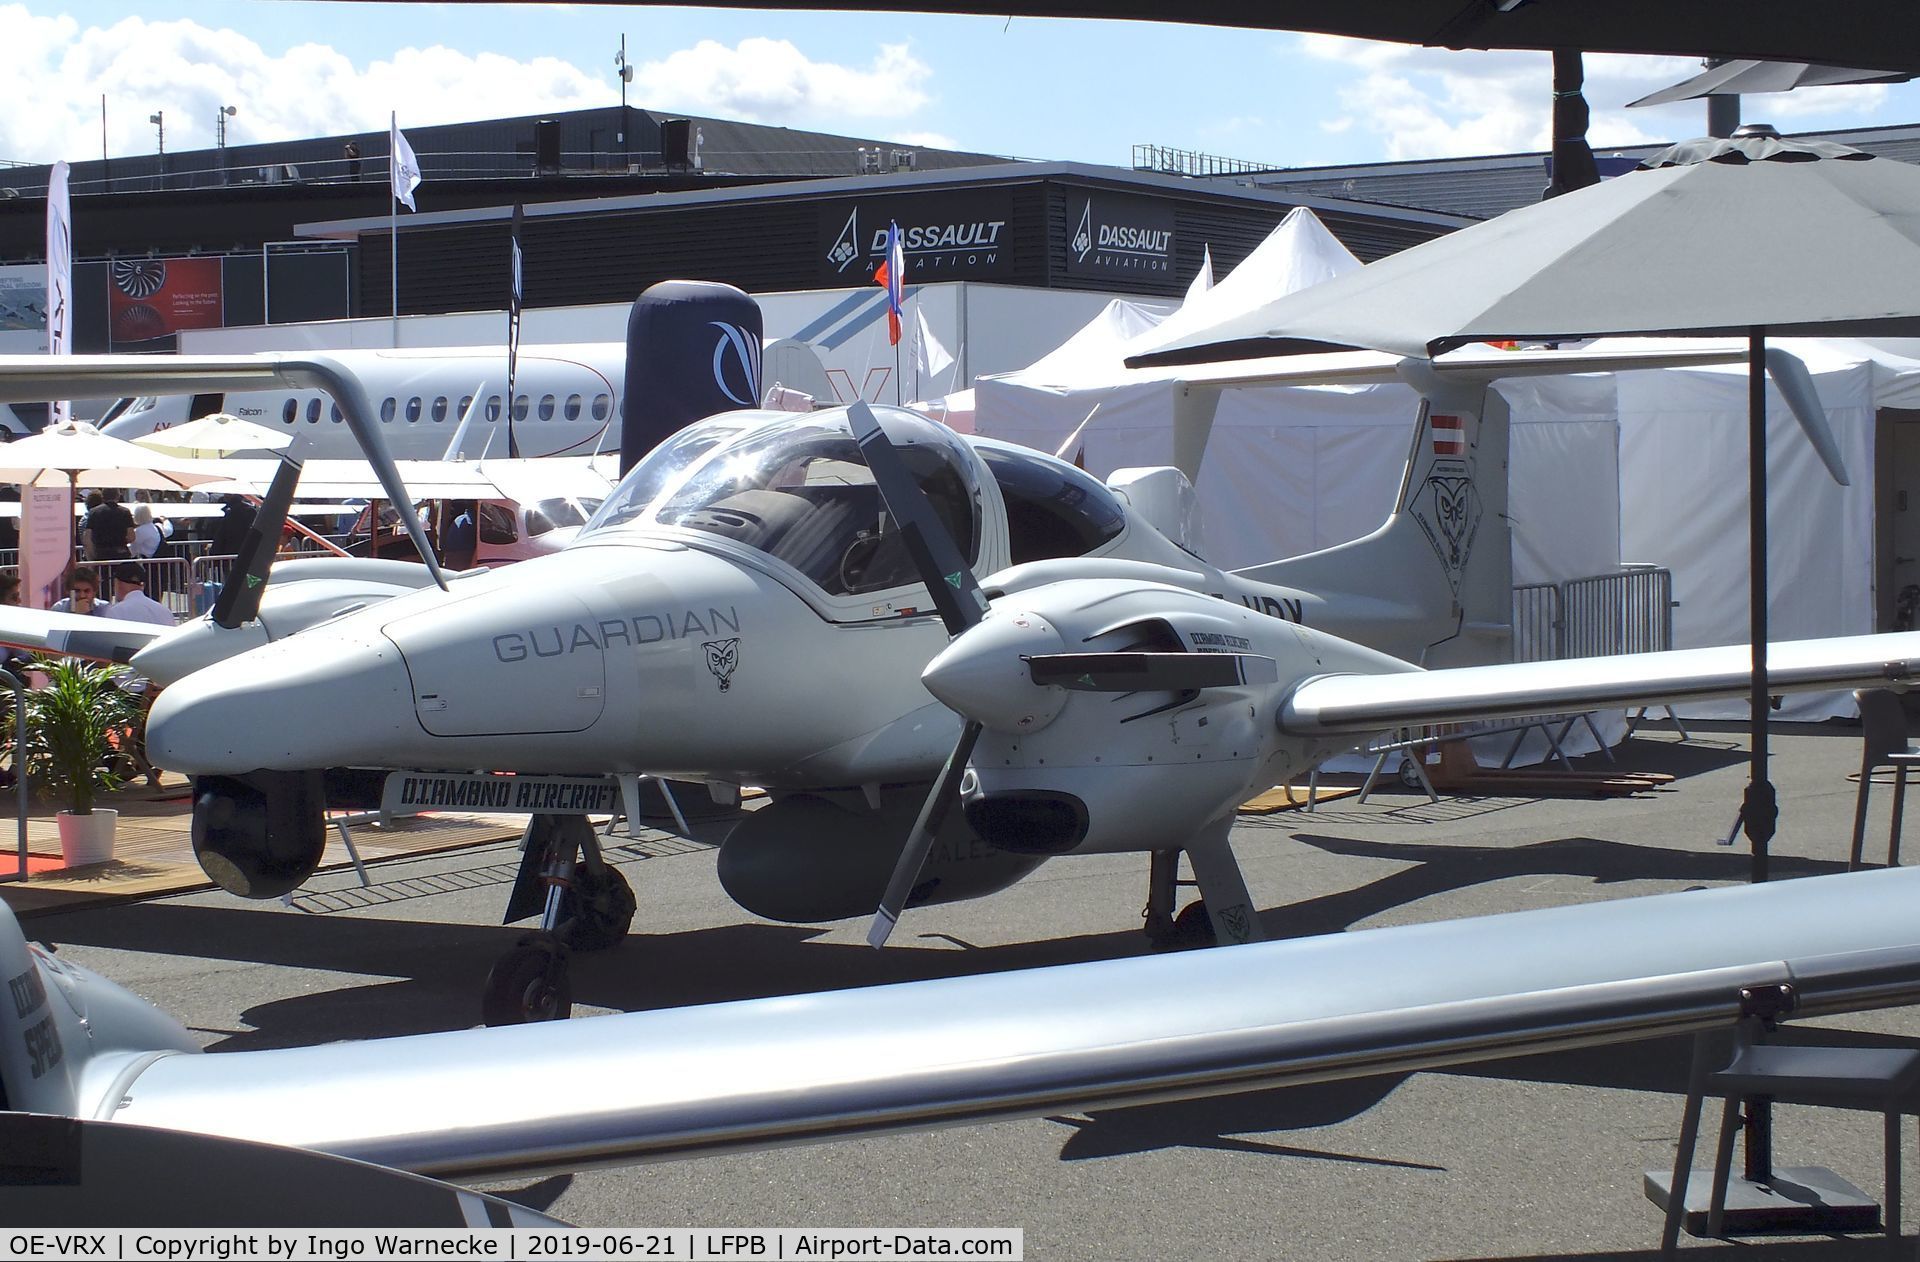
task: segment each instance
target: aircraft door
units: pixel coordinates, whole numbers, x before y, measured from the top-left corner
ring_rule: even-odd
[[[1875,586],[1879,630],[1911,630],[1920,627],[1920,411],[1881,409],[1877,416],[1875,499]]]

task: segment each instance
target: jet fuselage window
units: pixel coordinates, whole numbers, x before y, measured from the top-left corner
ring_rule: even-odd
[[[570,394],[565,401],[563,414],[566,421],[573,421],[578,419],[581,413],[583,401],[582,395],[576,394]]]
[[[322,407],[322,401],[317,397],[308,401],[306,409],[306,421],[310,424],[317,424],[320,418]]]
[[[596,421],[605,421],[610,414],[611,406],[611,397],[603,393],[594,395],[591,405],[591,416]]]
[[[492,395],[487,398],[485,406],[485,419],[489,422],[496,422],[500,419],[502,412],[502,396]]]
[[[396,398],[388,397],[383,400],[380,411],[382,423],[391,423],[395,419],[397,407]]]
[[[1001,490],[1008,514],[1010,552],[1013,563],[1085,555],[1122,532],[1126,513],[1115,495],[1100,482],[1076,467],[982,445],[978,451]]]
[[[438,396],[431,403],[431,420],[436,423],[441,423],[446,420],[449,402],[445,396]]]
[[[530,397],[526,395],[517,395],[513,401],[512,416],[513,421],[525,421],[529,415]]]
[[[330,415],[332,423],[337,424],[342,423],[343,419],[343,415],[337,403],[330,406]]]
[[[298,410],[298,404],[297,400],[290,398],[284,401],[282,412],[283,424],[291,425],[296,421]]]
[[[460,399],[457,408],[457,414],[459,418],[464,419],[467,415],[473,403],[473,396],[465,396]]]
[[[538,419],[542,421],[550,421],[554,418],[556,406],[556,397],[550,394],[542,396],[539,402]]]
[[[410,423],[418,423],[422,413],[422,400],[417,396],[408,398],[405,409],[405,418]]]

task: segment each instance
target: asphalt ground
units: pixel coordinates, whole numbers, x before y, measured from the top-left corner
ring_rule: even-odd
[[[1642,1170],[1671,1163],[1689,1050],[1683,1041],[1661,1041],[1425,1073],[834,1143],[493,1185],[489,1188],[583,1226],[1007,1226],[1024,1228],[1028,1259],[1299,1258],[1439,1259],[1654,1256],[1661,1222],[1641,1191]],[[1692,741],[1657,727],[1621,747],[1623,765],[1678,774],[1670,788],[1618,799],[1449,798],[1435,805],[1405,791],[1241,821],[1233,839],[1269,935],[1310,934],[1744,882],[1750,869],[1744,841],[1724,848],[1746,776],[1745,742],[1733,728],[1695,728]],[[522,930],[497,923],[517,856],[504,844],[375,865],[373,890],[356,890],[351,873],[320,877],[293,908],[210,893],[32,917],[27,931],[180,1016],[217,1052],[474,1026],[482,978]],[[992,899],[908,912],[887,952],[864,947],[864,920],[815,929],[755,921],[721,894],[711,849],[655,834],[611,851],[639,896],[634,932],[613,951],[574,957],[576,1020],[604,1011],[635,1010],[1143,953],[1144,855],[1058,860]],[[1777,880],[1844,869],[1860,748],[1857,726],[1838,723],[1785,729],[1774,744],[1783,818],[1774,849]],[[1779,1107],[1775,1150],[1781,1165],[1824,1165],[1880,1195],[1880,1129],[1869,1115]],[[1690,1251],[1797,1260],[1883,1256],[1872,1238],[1688,1244]],[[1920,1040],[1920,1014],[1910,1008],[1828,1021],[1861,1041]],[[1891,792],[1877,789],[1868,858],[1883,859]],[[549,1082],[529,1064],[526,1090],[592,1095],[592,1082]]]

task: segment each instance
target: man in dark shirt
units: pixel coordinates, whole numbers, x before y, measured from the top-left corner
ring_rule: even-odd
[[[82,523],[83,536],[90,541],[90,557],[96,560],[106,560],[131,557],[130,539],[134,526],[132,515],[120,502],[120,493],[115,488],[104,489],[102,503],[88,512]]]
[[[224,512],[213,532],[207,555],[228,556],[236,555],[254,521],[256,510],[239,495],[229,494],[223,497]]]

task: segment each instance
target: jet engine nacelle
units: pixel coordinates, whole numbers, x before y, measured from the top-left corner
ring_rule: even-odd
[[[727,894],[744,909],[768,919],[798,923],[816,923],[870,914],[882,895],[926,792],[924,785],[884,790],[879,811],[871,810],[857,794],[846,800],[811,794],[790,794],[745,815],[723,842],[717,860],[718,876]],[[957,815],[951,813],[937,837],[909,906],[971,899],[1003,890],[1039,865],[1042,856],[1014,853],[989,845],[974,835]]]

